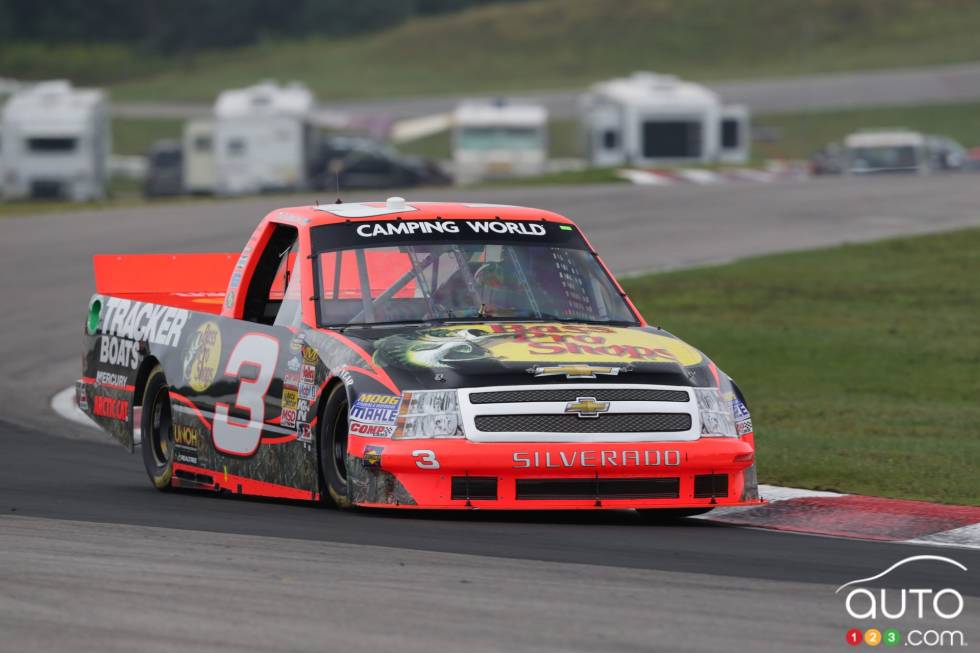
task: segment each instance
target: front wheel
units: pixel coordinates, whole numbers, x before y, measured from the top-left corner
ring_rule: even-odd
[[[318,420],[317,436],[321,485],[321,500],[326,502],[327,498],[338,508],[347,508],[351,506],[346,462],[348,439],[348,401],[346,389],[341,383],[331,389]]]
[[[152,483],[158,490],[167,491],[171,488],[171,481],[173,473],[174,451],[172,431],[172,416],[168,385],[162,370],[158,365],[150,373],[143,396],[141,425],[142,439],[142,455],[146,471]]]
[[[709,512],[714,508],[684,508],[682,509],[637,509],[636,511],[641,518],[648,523],[667,523],[679,520],[685,518],[704,514]]]

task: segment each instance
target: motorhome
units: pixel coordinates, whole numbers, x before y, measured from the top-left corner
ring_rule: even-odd
[[[314,106],[314,96],[306,86],[295,83],[281,86],[269,81],[247,88],[223,91],[215,103],[214,151],[216,176],[215,187],[217,193],[227,195],[279,190],[293,190],[307,187],[314,148],[314,135],[309,119]]]
[[[487,179],[534,176],[544,172],[548,156],[548,117],[546,109],[539,105],[523,102],[469,100],[459,104],[453,114],[453,157],[454,175],[457,183],[465,184]]]
[[[704,164],[718,162],[743,162],[748,159],[749,110],[741,106],[724,107],[717,95],[706,87],[671,76],[638,71],[629,77],[609,80],[594,85],[580,100],[581,120],[589,163],[594,166],[682,164]]]
[[[216,170],[214,140],[215,123],[213,119],[207,118],[196,118],[187,121],[184,126],[182,138],[182,152],[183,156],[182,175],[182,185],[184,192],[192,194],[214,194],[216,186]]]
[[[3,178],[3,196],[8,199],[46,198],[79,201],[93,200],[106,197],[108,182],[108,158],[111,152],[111,130],[107,97],[101,90],[73,88],[68,81],[59,80],[39,83],[18,90],[4,106],[0,120],[0,172]]]

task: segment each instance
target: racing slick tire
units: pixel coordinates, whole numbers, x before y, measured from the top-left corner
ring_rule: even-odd
[[[667,523],[688,517],[696,516],[710,512],[714,508],[679,508],[675,509],[637,509],[636,511],[642,520],[652,524]]]
[[[330,503],[339,508],[349,508],[351,504],[346,463],[348,439],[348,397],[344,384],[336,384],[330,390],[318,420],[317,435],[321,484],[321,502]]]
[[[152,484],[160,491],[170,491],[173,473],[174,451],[172,428],[172,411],[168,385],[161,367],[157,366],[149,373],[142,400],[141,432],[142,436],[142,455],[146,471]]]

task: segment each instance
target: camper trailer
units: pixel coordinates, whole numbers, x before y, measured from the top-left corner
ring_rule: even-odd
[[[192,119],[185,122],[182,138],[183,165],[182,170],[182,185],[184,192],[192,194],[214,194],[216,186],[216,169],[214,147],[214,121],[210,119]]]
[[[214,150],[216,177],[215,189],[217,193],[225,195],[304,188],[308,185],[311,160],[314,151],[312,130],[308,118],[314,106],[314,98],[310,90],[300,84],[279,85],[266,82],[248,88],[224,91],[218,97],[215,106]]]
[[[635,165],[640,166],[686,163],[740,162],[748,159],[748,110],[744,107],[723,107],[716,94],[705,87],[670,76],[638,71],[629,77],[610,80],[594,85],[581,101],[582,123],[589,162],[595,166]]]
[[[548,117],[544,107],[534,104],[499,101],[464,101],[455,110],[453,116],[453,163],[456,182],[464,184],[486,179],[533,176],[543,173],[547,160],[547,139]]]
[[[4,198],[11,199],[46,198],[79,201],[99,199],[106,195],[108,180],[107,162],[111,151],[111,131],[107,98],[101,90],[73,88],[69,82],[60,80],[39,83],[16,92],[6,104],[0,117],[0,166],[2,170]]]

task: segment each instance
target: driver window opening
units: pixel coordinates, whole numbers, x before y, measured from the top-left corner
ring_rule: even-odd
[[[259,258],[247,291],[242,319],[267,325],[280,324],[292,324],[299,310],[300,303],[299,290],[299,280],[298,231],[294,226],[276,225],[270,238]]]

